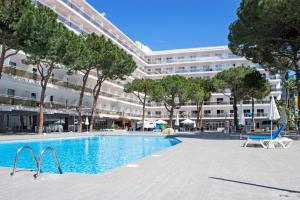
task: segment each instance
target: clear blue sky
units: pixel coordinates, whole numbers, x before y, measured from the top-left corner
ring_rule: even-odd
[[[184,48],[203,47],[208,46],[227,45],[228,24],[236,19],[236,10],[240,4],[240,0],[86,0],[101,13],[105,12],[108,19],[134,41],[138,40],[148,46],[153,50],[162,50]]]

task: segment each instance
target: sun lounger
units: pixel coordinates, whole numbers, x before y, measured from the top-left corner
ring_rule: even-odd
[[[285,137],[281,137],[280,135],[285,129],[287,127],[283,124],[282,126],[271,135],[267,136],[257,135],[249,136],[243,146],[246,147],[250,143],[255,143],[259,142],[263,147],[264,148],[269,148],[273,143],[273,145],[278,144],[284,148],[287,148],[292,144],[293,140],[289,138]]]

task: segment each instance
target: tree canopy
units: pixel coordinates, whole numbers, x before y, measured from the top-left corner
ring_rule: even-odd
[[[163,77],[161,80],[157,81],[154,88],[153,97],[155,100],[163,103],[166,109],[169,113],[169,124],[172,128],[173,124],[173,118],[174,110],[180,108],[182,104],[184,104],[189,98],[188,83],[186,78],[182,76],[178,75],[170,75]]]
[[[248,91],[245,86],[245,77],[246,75],[251,73],[254,69],[250,67],[246,67],[240,66],[241,67],[236,67],[220,72],[216,75],[214,80],[216,83],[219,90],[227,96],[233,98],[234,123],[235,126],[238,130],[238,126],[237,103],[242,100],[247,96],[248,92]]]
[[[299,67],[300,53],[300,5],[298,0],[243,0],[240,5],[237,12],[238,18],[237,20],[230,24],[229,43],[229,47],[233,53],[240,56],[244,56],[255,63],[259,63],[264,68],[272,72],[282,71],[286,72],[289,70],[294,71],[296,75],[298,93],[300,93],[300,72]],[[300,99],[300,95],[298,95],[298,102]]]
[[[17,33],[17,25],[19,22],[24,13],[33,8],[33,6],[31,2],[31,0],[0,0],[0,43],[1,47],[0,64],[0,80],[2,74],[4,61],[5,59],[18,53],[18,51],[21,47],[22,42],[21,39]],[[13,50],[10,52],[8,51]]]
[[[150,79],[134,79],[132,82],[128,83],[124,86],[124,91],[127,93],[131,93],[135,94],[143,106],[142,123],[142,130],[144,130],[145,111],[146,101],[149,96],[153,90],[155,83],[155,81]]]
[[[210,99],[211,95],[211,94],[215,89],[212,80],[208,79],[207,80],[200,78],[196,78],[194,79],[190,78],[189,80],[188,78],[189,92],[189,98],[192,102],[196,104],[197,110],[197,114],[196,125],[198,128],[202,126],[202,121],[200,121],[201,114],[204,101],[208,101]]]

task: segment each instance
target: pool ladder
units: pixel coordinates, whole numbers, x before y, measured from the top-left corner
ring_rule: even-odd
[[[51,151],[53,157],[56,163],[56,165],[58,169],[60,174],[62,174],[63,173],[61,167],[59,160],[58,160],[56,152],[54,148],[49,146],[44,148],[41,152],[39,158],[39,160],[37,160],[36,156],[33,150],[30,146],[21,146],[17,151],[14,162],[13,171],[11,172],[11,176],[15,175],[16,171],[17,164],[20,153],[24,150],[27,149],[30,151],[33,158],[35,162],[37,169],[37,173],[35,174],[34,175],[35,178],[39,178],[38,177],[42,171],[41,170],[42,161],[45,153],[48,151]]]

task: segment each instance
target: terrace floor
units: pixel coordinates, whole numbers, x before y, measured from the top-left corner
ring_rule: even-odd
[[[178,137],[182,143],[159,152],[154,155],[141,159],[130,164],[98,175],[70,174],[57,175],[43,174],[35,181],[32,172],[18,172],[14,177],[10,177],[11,168],[0,168],[0,200],[34,200],[38,199],[49,200],[77,200],[81,199],[90,200],[98,199],[111,200],[121,200],[125,199],[132,200],[195,200],[204,199],[223,200],[272,199],[300,199],[300,141],[295,141],[289,149],[242,148],[243,140],[201,139],[194,137]],[[10,139],[12,136],[3,136],[2,139]],[[22,136],[26,138],[34,136]]]

